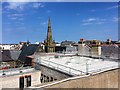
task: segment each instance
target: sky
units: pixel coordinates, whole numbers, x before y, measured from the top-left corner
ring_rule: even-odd
[[[2,5],[2,43],[19,43],[19,41],[26,41],[28,40],[35,44],[36,41],[41,42],[43,42],[45,38],[46,40],[47,30],[48,19],[50,16],[51,22],[51,26],[52,30],[53,38],[56,42],[60,42],[66,40],[74,41],[78,42],[81,38],[83,38],[87,40],[95,39],[99,40],[103,40],[105,41],[108,37],[112,40],[118,40],[118,3],[116,2],[3,2]]]

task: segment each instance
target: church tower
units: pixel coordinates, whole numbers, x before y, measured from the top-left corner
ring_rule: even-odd
[[[52,34],[50,21],[50,16],[48,22],[48,27],[47,36],[47,40],[48,44],[47,42],[48,46],[52,45],[53,41],[52,43]]]
[[[54,43],[52,39],[52,32],[51,27],[50,18],[49,16],[48,24],[47,37],[45,41],[45,52],[49,53],[50,52],[54,52],[55,51],[55,47]]]

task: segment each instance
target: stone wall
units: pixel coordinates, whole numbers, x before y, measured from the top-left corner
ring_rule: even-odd
[[[52,68],[47,67],[43,65],[40,65],[40,69],[42,74],[48,77],[53,77],[53,79],[60,80],[67,78],[72,77],[72,76],[66,73],[64,73],[60,71],[56,70]]]
[[[77,78],[67,79],[62,82],[62,81],[55,84],[52,84],[48,86],[45,87],[48,88],[118,88],[118,74],[120,74],[118,71],[118,69],[109,71],[101,73],[100,73],[93,75],[85,77],[80,78],[80,77]]]

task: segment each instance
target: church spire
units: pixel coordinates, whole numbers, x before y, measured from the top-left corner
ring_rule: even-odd
[[[48,23],[48,28],[47,37],[47,41],[48,45],[52,45],[52,33],[50,21],[50,17],[49,16]]]
[[[54,44],[52,38],[52,32],[51,27],[50,18],[49,16],[48,22],[48,26],[47,35],[47,39],[45,41],[45,51],[48,52],[54,52],[55,50]]]
[[[51,32],[51,27],[50,18],[49,16],[48,23],[48,32]]]

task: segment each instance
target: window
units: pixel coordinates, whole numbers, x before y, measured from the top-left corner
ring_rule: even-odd
[[[25,76],[26,80],[26,87],[27,87],[31,86],[31,75],[27,75],[29,76]]]
[[[24,88],[24,77],[22,75],[19,79],[19,88],[22,89]]]

